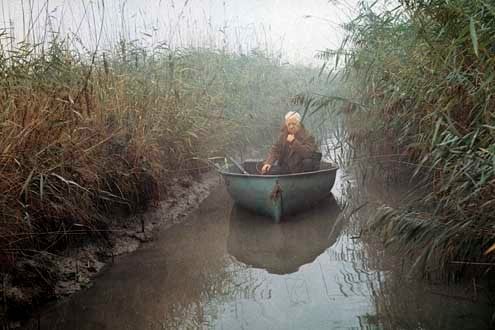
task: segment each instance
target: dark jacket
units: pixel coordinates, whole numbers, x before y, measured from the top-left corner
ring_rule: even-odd
[[[278,160],[278,165],[284,170],[290,173],[301,172],[303,171],[303,160],[307,159],[311,159],[318,150],[318,147],[313,136],[308,133],[303,126],[295,135],[295,140],[291,143],[287,142],[288,131],[285,124],[281,130],[281,133],[277,140],[272,147],[265,162],[267,164],[273,165],[274,162]]]

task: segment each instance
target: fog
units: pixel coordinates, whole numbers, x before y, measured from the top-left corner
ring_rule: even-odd
[[[130,0],[80,0],[1,0],[0,28],[8,31],[17,41],[26,40],[33,42],[50,39],[54,32],[61,36],[77,36],[77,46],[89,49],[109,47],[122,37],[128,40],[138,40],[143,46],[190,47],[204,47],[246,53],[258,48],[291,63],[315,65],[319,63],[314,57],[317,51],[340,46],[344,32],[341,25],[351,18],[356,8],[357,0],[309,0],[305,1],[293,0],[160,0],[152,1]]]

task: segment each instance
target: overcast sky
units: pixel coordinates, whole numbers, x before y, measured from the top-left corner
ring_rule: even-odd
[[[46,34],[45,21],[54,29],[63,34],[77,33],[84,45],[91,47],[95,42],[102,26],[102,36],[100,44],[104,47],[111,45],[122,35],[129,39],[138,39],[151,45],[164,42],[172,46],[226,47],[232,50],[245,52],[257,47],[283,54],[284,59],[292,63],[317,63],[314,59],[315,53],[319,50],[339,47],[343,34],[340,24],[347,21],[353,14],[357,0],[179,0],[48,0],[1,0],[0,26],[8,28],[13,26],[18,40],[27,35],[38,40]]]

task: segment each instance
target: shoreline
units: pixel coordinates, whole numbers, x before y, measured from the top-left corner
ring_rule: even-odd
[[[104,233],[107,239],[88,239],[78,246],[70,247],[57,254],[40,251],[35,258],[21,261],[13,275],[2,273],[3,309],[1,324],[8,329],[13,329],[21,327],[23,322],[32,317],[50,303],[56,302],[69,297],[78,291],[91,287],[95,278],[104,271],[112,266],[115,257],[134,252],[144,243],[152,241],[158,231],[166,230],[182,221],[192,212],[197,209],[203,200],[208,197],[212,189],[219,184],[219,178],[215,171],[210,171],[200,175],[199,179],[195,179],[189,176],[173,179],[168,196],[163,200],[158,201],[155,205],[142,213],[124,217],[115,217],[109,225],[110,230]]]

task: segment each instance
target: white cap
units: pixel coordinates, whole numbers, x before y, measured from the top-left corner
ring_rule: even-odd
[[[301,115],[297,112],[293,111],[289,111],[285,116],[285,118],[286,122],[289,118],[294,118],[298,120],[300,123],[301,119]]]

